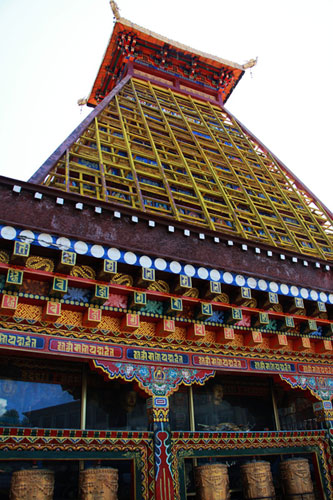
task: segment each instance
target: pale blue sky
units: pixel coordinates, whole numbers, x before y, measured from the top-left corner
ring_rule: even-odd
[[[265,144],[332,210],[333,158],[332,150],[333,80],[332,50],[333,46],[333,0],[327,0],[163,0],[118,0],[121,15],[143,26],[175,40],[220,57],[241,63],[258,56],[258,65],[242,79],[227,104],[227,108],[233,113]],[[75,102],[89,94],[113,27],[113,18],[108,0],[0,0],[0,89],[1,93],[0,134],[1,153],[0,174],[26,181],[85,116],[90,109],[80,109]]]

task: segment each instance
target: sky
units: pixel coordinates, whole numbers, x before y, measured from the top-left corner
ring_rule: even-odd
[[[332,124],[333,110],[333,67],[332,60],[333,38],[333,0],[117,0],[121,16],[162,35],[210,54],[242,64],[250,59],[258,57],[257,66],[246,72],[225,106],[290,169],[329,209],[333,210],[332,192],[333,178]],[[25,181],[31,176],[92,109],[77,106],[77,100],[89,95],[112,31],[114,20],[108,0],[0,0],[0,90],[2,98],[0,112],[0,141],[1,149],[0,174]]]

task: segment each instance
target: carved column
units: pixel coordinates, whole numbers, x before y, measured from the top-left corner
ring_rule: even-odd
[[[148,403],[148,412],[151,429],[154,434],[155,474],[155,500],[175,500],[172,470],[171,435],[169,421],[169,396],[178,389],[180,384],[191,385],[195,383],[203,385],[206,380],[215,375],[215,371],[210,369],[180,368],[173,366],[164,366],[160,364],[126,363],[109,361],[93,360],[93,367],[111,379],[120,377],[128,381],[136,380],[141,388],[150,396]],[[147,361],[148,355],[143,349],[137,352]]]
[[[169,398],[166,396],[152,396],[149,400],[148,405],[149,419],[151,427],[154,433],[155,475],[155,498],[158,500],[172,500],[174,497],[174,492],[173,479],[171,469],[171,437],[169,421]]]

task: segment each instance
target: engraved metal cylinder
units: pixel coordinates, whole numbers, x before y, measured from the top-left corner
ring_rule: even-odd
[[[46,469],[28,469],[26,470],[21,470],[13,472],[11,480],[10,499],[13,500],[53,500],[54,482],[54,472]]]
[[[80,472],[79,486],[80,498],[82,500],[117,500],[118,484],[118,470],[111,468],[89,468],[91,469],[86,469]]]
[[[309,463],[307,459],[299,458],[291,458],[280,463],[280,471],[282,488],[285,500],[297,500],[301,498],[305,500],[315,500],[314,490],[310,472]]]
[[[195,467],[195,474],[196,490],[199,500],[229,500],[230,496],[229,483],[228,469],[227,465],[221,464],[208,464],[206,465]]]
[[[241,466],[242,481],[243,485],[244,499],[275,499],[275,493],[271,471],[270,463],[265,461],[249,462]]]

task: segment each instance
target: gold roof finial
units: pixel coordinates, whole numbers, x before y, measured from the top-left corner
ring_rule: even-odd
[[[83,106],[87,104],[88,100],[87,98],[82,98],[78,99],[77,103],[79,106]]]
[[[250,68],[254,67],[257,64],[258,58],[257,56],[256,59],[252,59],[247,62],[244,65],[243,63],[243,68],[244,70]]]
[[[114,16],[116,20],[119,20],[121,16],[120,17],[119,9],[117,4],[114,0],[110,0],[110,5],[113,12]]]

